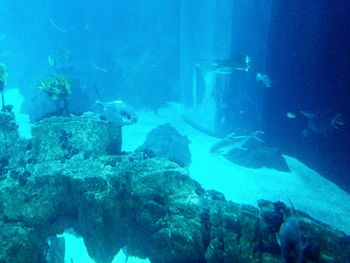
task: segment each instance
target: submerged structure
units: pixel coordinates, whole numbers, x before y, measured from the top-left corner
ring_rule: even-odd
[[[127,247],[128,254],[144,258],[148,257],[152,262],[283,262],[280,249],[275,238],[285,217],[292,212],[281,202],[273,203],[261,200],[258,204],[259,208],[230,202],[219,192],[204,189],[192,179],[185,168],[167,159],[148,156],[143,151],[122,155],[118,150],[121,144],[120,137],[110,136],[111,133],[120,134],[120,129],[114,129],[105,121],[98,118],[93,114],[63,117],[51,117],[36,123],[33,129],[33,140],[22,140],[18,135],[13,116],[6,112],[0,112],[1,134],[0,219],[0,262],[37,262],[50,237],[70,229],[83,238],[90,256],[98,263],[109,263],[121,248]],[[300,212],[299,222],[303,233],[307,236],[309,242],[303,255],[309,262],[350,262],[350,237],[323,224]],[[112,152],[109,145],[115,145]]]

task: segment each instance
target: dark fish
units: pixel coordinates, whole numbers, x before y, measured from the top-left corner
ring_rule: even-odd
[[[308,242],[304,237],[300,228],[299,222],[296,213],[293,207],[293,215],[286,217],[280,227],[279,231],[277,235],[277,241],[281,249],[282,255],[285,262],[290,263],[302,263],[303,259],[303,252],[306,247]]]

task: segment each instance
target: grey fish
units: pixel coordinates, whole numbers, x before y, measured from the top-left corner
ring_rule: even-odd
[[[108,102],[96,101],[94,105],[93,106],[93,111],[102,115],[107,119],[107,121],[114,123],[120,126],[128,125],[136,123],[138,119],[136,113],[132,107],[124,101],[118,100]]]
[[[306,247],[308,242],[305,239],[300,228],[299,222],[293,206],[294,215],[291,215],[286,218],[281,225],[279,231],[277,235],[277,241],[281,249],[281,252],[284,260],[288,263],[290,262],[301,263],[303,260],[303,252]]]
[[[257,81],[262,83],[266,88],[271,88],[272,86],[270,77],[268,75],[260,73],[257,73],[256,75],[256,79]]]
[[[337,113],[330,109],[323,109],[315,113],[311,113],[306,111],[300,111],[300,113],[308,118],[308,129],[307,129],[303,131],[303,135],[304,137],[308,136],[311,132],[322,135],[326,137],[327,137],[334,131],[342,128],[344,124],[341,114]]]

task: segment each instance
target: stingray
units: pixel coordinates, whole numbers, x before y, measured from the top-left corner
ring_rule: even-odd
[[[239,148],[245,150],[249,147],[248,143],[254,143],[252,144],[261,143],[266,143],[260,137],[259,139],[259,135],[263,135],[264,133],[260,131],[255,131],[245,135],[238,136],[234,133],[232,133],[228,135],[210,148],[210,152],[212,153],[219,154],[227,154],[233,150],[234,149]]]
[[[314,133],[327,137],[333,132],[340,129],[344,126],[344,122],[342,118],[341,114],[337,113],[330,109],[322,109],[315,113],[313,113],[305,111],[300,111],[300,113],[308,118],[308,128],[304,130],[302,134],[304,138],[311,134],[309,133]]]

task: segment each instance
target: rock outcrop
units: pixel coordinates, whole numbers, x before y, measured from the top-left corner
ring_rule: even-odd
[[[155,157],[161,157],[169,159],[178,163],[181,165],[186,166],[191,163],[191,155],[189,147],[190,142],[188,138],[178,133],[176,129],[167,123],[158,126],[149,132],[143,145],[138,148],[138,151],[142,151],[148,153],[152,155],[152,152]]]
[[[68,159],[79,152],[86,157],[100,156],[106,154],[119,154],[121,151],[121,143],[122,139],[121,134],[121,127],[110,122],[100,119],[99,115],[89,112],[79,116],[73,115],[69,117],[57,116],[42,119],[33,125],[32,130],[34,156],[41,160],[50,160],[59,159],[63,160]]]
[[[45,154],[42,149],[39,155],[36,146],[54,136],[48,132],[55,119],[46,120],[48,138],[38,130],[33,133],[32,148],[20,148],[19,155],[33,155],[32,162],[20,162],[3,170],[0,182],[0,262],[37,262],[43,247],[49,238],[68,229],[73,229],[77,235],[83,237],[90,256],[98,263],[109,263],[122,247],[127,247],[128,254],[143,258],[148,257],[152,263],[183,262],[283,262],[275,237],[284,217],[289,211],[283,203],[259,202],[259,208],[230,202],[219,192],[206,190],[190,177],[186,169],[174,162],[150,157],[142,152],[125,155],[92,154],[87,156],[83,150],[65,158],[36,158]],[[344,234],[333,229],[300,212],[300,223],[303,231],[309,240],[308,251],[305,255],[310,262],[350,262],[350,238]],[[61,129],[67,130],[65,125],[73,125],[71,119],[64,120],[59,119]],[[81,122],[90,120],[83,117],[75,122],[78,126],[82,126]],[[96,136],[102,140],[108,140],[108,137]],[[104,129],[94,128],[96,134]],[[81,134],[72,133],[72,138]],[[77,138],[75,142],[86,142]]]

